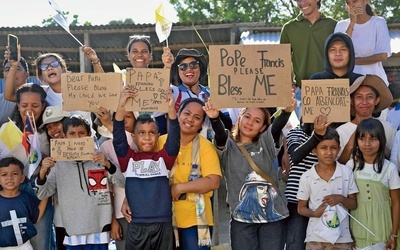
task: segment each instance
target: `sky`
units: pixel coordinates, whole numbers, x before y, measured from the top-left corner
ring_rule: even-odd
[[[81,26],[85,21],[89,21],[93,25],[107,24],[112,20],[124,20],[130,17],[136,24],[151,23],[155,23],[155,9],[161,4],[162,0],[54,0],[58,5],[62,11],[69,11],[68,22],[72,22],[72,15],[79,15],[78,20]],[[56,14],[49,4],[47,0],[18,0],[14,1],[6,0],[0,0],[0,9],[2,12],[0,22],[0,27],[16,27],[31,26],[35,25],[42,26],[42,20],[50,17]]]

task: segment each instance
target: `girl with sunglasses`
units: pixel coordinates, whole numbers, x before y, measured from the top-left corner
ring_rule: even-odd
[[[210,96],[210,92],[209,88],[201,84],[206,77],[207,73],[207,67],[208,65],[207,60],[204,55],[199,53],[196,49],[181,49],[178,53],[173,64],[169,63],[174,59],[168,48],[165,48],[162,57],[165,67],[169,67],[171,65],[171,79],[173,86],[171,86],[173,90],[175,101],[175,106],[178,110],[181,103],[188,98],[197,98],[205,102]],[[201,134],[211,141],[213,132],[208,117],[202,126]],[[220,117],[228,131],[232,128],[232,121],[228,116],[221,112]]]

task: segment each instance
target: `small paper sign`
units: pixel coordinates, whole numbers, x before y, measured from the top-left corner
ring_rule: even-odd
[[[210,87],[213,103],[216,108],[232,108],[255,107],[286,107],[291,105],[292,95],[292,90],[290,44],[281,44],[279,45],[230,45],[210,46]]]
[[[320,114],[327,114],[329,122],[346,122],[350,120],[350,98],[349,79],[328,79],[326,80],[302,80],[302,120],[306,123],[313,123],[316,116]]]
[[[50,152],[51,157],[58,161],[70,161],[87,160],[91,160],[94,152],[94,139],[91,137],[82,137],[84,138],[64,139],[66,138],[60,139],[50,139],[50,147],[51,151]]]
[[[169,69],[158,69],[136,68],[126,68],[126,85],[131,87],[133,89],[138,90],[138,96],[135,98],[131,98],[127,101],[127,105],[124,107],[127,111],[150,112],[168,112],[168,105],[166,101],[167,91],[169,87],[170,71]]]
[[[123,82],[121,73],[66,73],[62,75],[61,84],[62,88],[63,110],[68,111],[74,111],[78,110],[91,112],[92,111],[98,111],[98,107],[101,106],[109,110],[116,111]]]

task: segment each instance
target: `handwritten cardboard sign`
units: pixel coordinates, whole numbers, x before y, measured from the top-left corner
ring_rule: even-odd
[[[99,106],[101,106],[109,110],[116,111],[123,82],[121,73],[66,73],[62,75],[61,84],[62,88],[63,110],[68,111],[82,110],[83,111],[97,111]]]
[[[330,79],[328,80],[302,80],[302,118],[304,123],[313,123],[316,116],[320,114],[325,114],[328,116],[328,120],[332,122],[346,122],[350,120],[350,98],[349,79]]]
[[[218,108],[262,107],[286,107],[291,105],[292,91],[290,45],[286,44],[278,45],[232,45],[210,46],[210,86],[211,94],[214,106]]]
[[[94,152],[94,139],[91,137],[82,137],[84,138],[64,139],[66,138],[60,139],[50,139],[50,153],[51,157],[58,161],[68,161],[87,160],[91,160]]]
[[[169,69],[158,69],[136,68],[126,68],[126,85],[134,89],[138,90],[138,96],[135,98],[130,98],[127,103],[125,107],[127,111],[152,112],[168,112],[168,105],[166,101],[166,94],[169,87],[170,71]]]

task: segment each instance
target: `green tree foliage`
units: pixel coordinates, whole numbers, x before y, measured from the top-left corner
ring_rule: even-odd
[[[296,1],[291,0],[170,0],[178,14],[180,22],[218,21],[253,22],[265,22],[271,25],[281,25],[292,18],[296,16],[299,12]],[[372,5],[378,15],[383,17],[388,21],[395,21],[400,19],[400,0],[374,0]],[[346,9],[344,0],[320,1],[322,1],[321,11],[327,15],[337,20],[341,20],[347,18],[348,14]]]
[[[132,18],[127,18],[124,20],[113,20],[109,22],[109,25],[127,24],[134,24],[134,22]]]

